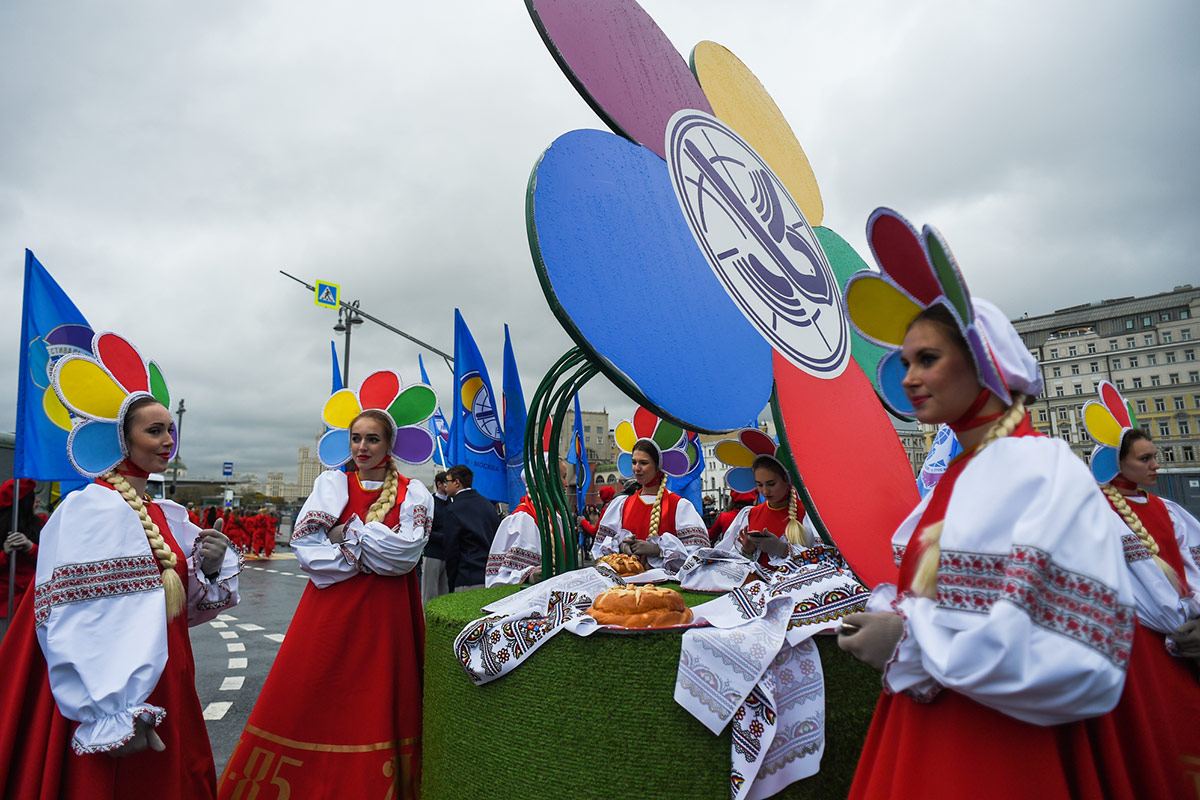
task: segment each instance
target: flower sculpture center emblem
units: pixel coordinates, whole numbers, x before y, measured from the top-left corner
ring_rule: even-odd
[[[830,378],[840,375],[848,363],[850,336],[834,274],[814,232],[790,194],[763,159],[738,134],[714,116],[686,108],[674,114],[667,125],[666,159],[676,195],[689,227],[719,281],[742,312],[771,344],[794,364],[814,376]]]

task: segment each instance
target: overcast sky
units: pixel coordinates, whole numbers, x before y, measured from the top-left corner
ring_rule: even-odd
[[[504,322],[509,323],[527,397],[570,341],[549,311],[531,266],[523,200],[531,166],[554,138],[574,128],[604,128],[552,61],[520,0],[462,0],[440,3],[305,0],[66,3],[7,0],[0,7],[0,263],[3,275],[0,371],[10,386],[0,397],[0,429],[14,426],[23,251],[30,247],[96,329],[117,330],[162,364],[175,398],[187,398],[182,455],[193,475],[217,475],[225,459],[247,473],[281,469],[294,481],[297,447],[313,442],[330,382],[329,344],[337,313],[316,307],[310,294],[277,271],[340,283],[346,300],[449,352],[452,348],[454,307],[463,310],[500,392]],[[884,204],[945,233],[975,294],[992,299],[1014,317],[1107,297],[1160,292],[1197,279],[1200,75],[1200,5],[1188,2],[848,2],[844,0],[644,0],[643,5],[684,56],[703,38],[726,45],[754,71],[787,117],[813,165],[825,201],[825,221],[870,260],[862,231],[871,209]],[[368,322],[352,337],[351,384],[382,367],[416,379],[417,346]],[[584,408],[608,408],[613,425],[633,404],[600,378],[582,393]],[[425,356],[432,381],[444,403],[452,381],[442,361]]]

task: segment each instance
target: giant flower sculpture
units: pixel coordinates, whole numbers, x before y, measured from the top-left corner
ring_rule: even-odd
[[[917,498],[908,461],[868,379],[851,358],[852,349],[866,359],[880,355],[854,339],[841,306],[841,279],[866,265],[835,232],[819,228],[824,206],[808,160],[775,102],[740,60],[720,45],[704,41],[692,51],[690,67],[635,0],[526,0],[533,21],[556,62],[613,133],[582,129],[559,136],[534,167],[527,193],[527,224],[532,255],[548,302],[564,328],[610,379],[642,405],[685,427],[710,432],[740,428],[755,418],[775,392],[777,414],[804,482],[801,494],[818,512],[860,574],[872,584],[894,573],[886,538]],[[808,437],[818,431],[837,431],[838,442],[809,462]],[[849,475],[870,479],[875,491],[865,500],[855,494]],[[826,251],[838,253],[837,272]]]

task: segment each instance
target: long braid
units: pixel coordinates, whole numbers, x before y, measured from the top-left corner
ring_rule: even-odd
[[[365,523],[382,522],[386,516],[394,506],[397,497],[398,477],[398,471],[394,461],[389,458],[384,482],[379,496],[369,509]]]
[[[805,530],[798,520],[798,496],[794,487],[789,487],[788,522],[785,529],[785,535],[788,543],[804,546],[811,546],[811,542],[806,534]]]
[[[1164,573],[1177,593],[1183,596],[1183,588],[1176,571],[1159,555],[1160,549],[1157,543],[1146,529],[1140,519],[1121,493],[1109,482],[1101,487],[1103,491],[1131,531],[1135,534],[1150,553],[1154,561]]]
[[[150,517],[141,498],[124,476],[115,471],[111,471],[101,478],[114,487],[128,504],[138,515],[153,553],[160,566],[168,620],[173,619],[182,611],[185,598],[185,591],[181,580],[175,570],[177,558],[174,552],[164,540],[158,527]]]
[[[657,536],[659,531],[661,515],[661,508],[666,489],[666,477],[660,473],[660,484],[655,499],[651,514],[648,537]]]
[[[924,548],[912,581],[911,589],[916,595],[936,599],[937,591],[937,576],[940,559],[940,539],[945,523],[940,521],[925,528],[920,534],[920,541]],[[1019,393],[1014,393],[1013,402],[1000,418],[996,420],[981,441],[975,451],[975,456],[993,442],[1011,435],[1024,418],[1026,413],[1025,404],[1026,397]]]

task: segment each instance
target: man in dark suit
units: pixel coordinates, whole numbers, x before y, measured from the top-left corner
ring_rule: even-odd
[[[471,488],[474,473],[465,465],[455,465],[446,472],[446,492],[451,499],[443,530],[443,544],[450,591],[461,591],[483,587],[485,583],[485,568],[492,540],[499,525],[499,518],[495,504]]]
[[[445,520],[449,513],[449,499],[446,492],[446,471],[439,471],[435,476],[434,514],[430,536],[424,551],[422,574],[422,601],[423,605],[433,598],[448,593],[450,589],[445,565],[444,532]]]

